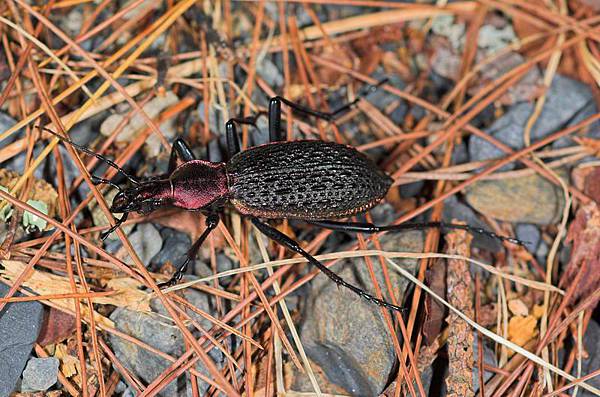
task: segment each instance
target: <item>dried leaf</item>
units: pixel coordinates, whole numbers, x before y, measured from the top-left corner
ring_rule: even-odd
[[[515,316],[510,319],[508,329],[509,340],[520,346],[524,346],[530,340],[537,336],[538,331],[536,327],[537,319],[531,315],[526,317],[519,316]]]
[[[442,329],[444,321],[447,315],[448,309],[428,294],[425,297],[424,311],[425,315],[422,327],[422,331],[425,341],[425,345],[430,346],[436,340]],[[440,296],[446,297],[446,275],[447,263],[443,260],[438,260],[428,269],[426,279],[427,285],[436,293]]]
[[[544,311],[544,309],[542,305],[534,305],[533,307],[532,314],[536,319],[540,319],[543,315]]]
[[[30,277],[22,284],[38,295],[47,295],[73,293],[69,280],[65,277],[49,273],[36,270],[32,270]],[[26,264],[22,262],[9,260],[4,260],[0,262],[5,269],[0,269],[0,275],[11,283],[24,271]],[[57,299],[55,300],[48,300],[55,306],[61,308],[68,312],[75,312],[74,299]],[[94,318],[97,324],[101,324],[106,327],[114,328],[113,322],[107,318],[94,311]],[[80,303],[80,308],[83,318],[89,318],[89,312],[87,304]],[[103,303],[105,299],[113,297],[99,297],[94,299],[94,303]],[[79,287],[77,292],[84,293],[83,288]]]
[[[51,344],[55,344],[62,341],[71,335],[75,329],[75,317],[69,314],[51,307],[46,309],[40,333],[38,337],[37,342],[39,345],[44,346]]]
[[[24,392],[12,394],[11,397],[61,397],[63,393],[59,390],[52,390],[54,391],[36,392]]]
[[[529,312],[529,310],[523,301],[519,299],[513,299],[509,301],[508,302],[508,307],[511,312],[515,315],[524,317],[528,316]]]
[[[170,212],[165,216],[161,216],[153,220],[155,222],[163,226],[169,227],[184,233],[188,234],[193,242],[202,234],[206,227],[205,224],[205,216],[197,212],[183,211],[179,211],[174,213]],[[218,248],[223,247],[225,241],[221,232],[217,229],[210,234],[215,240],[215,246]]]
[[[584,193],[590,197],[591,199],[595,201],[597,205],[600,205],[600,167],[594,167],[589,175],[586,176],[584,189]]]
[[[54,357],[60,360],[60,369],[65,377],[69,378],[75,375],[79,372],[80,363],[78,359],[74,356],[69,353],[67,348],[65,344],[58,344],[55,350]]]
[[[560,285],[564,287],[571,286],[579,278],[571,303],[575,304],[586,297],[600,287],[600,211],[596,202],[590,202],[580,208],[577,212],[575,219],[571,224],[567,237],[566,242],[572,242],[573,245],[571,257],[564,274],[561,280]]]
[[[134,311],[147,312],[151,312],[150,303],[150,295],[138,288],[142,285],[132,278],[114,278],[109,280],[106,282],[108,289],[118,291],[118,293],[107,297],[103,297],[95,300],[97,303],[108,304],[129,309]]]

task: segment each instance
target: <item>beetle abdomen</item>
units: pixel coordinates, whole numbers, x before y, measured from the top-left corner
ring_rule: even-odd
[[[280,142],[253,147],[237,154],[227,163],[227,171],[231,201],[240,213],[267,218],[282,218],[314,220],[345,217],[369,209],[384,197],[393,181],[369,159],[352,147],[335,143],[315,140]]]

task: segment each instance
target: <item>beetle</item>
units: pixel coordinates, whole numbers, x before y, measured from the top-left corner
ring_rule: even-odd
[[[228,156],[228,162],[214,162],[196,159],[187,143],[181,138],[177,138],[172,145],[167,174],[140,179],[129,174],[111,160],[52,131],[45,129],[63,141],[90,155],[95,156],[120,172],[130,181],[131,187],[123,188],[109,180],[92,176],[93,184],[107,184],[119,190],[109,210],[113,213],[124,213],[111,228],[102,235],[103,239],[124,223],[131,212],[147,214],[159,208],[170,206],[192,211],[200,211],[206,215],[206,229],[190,248],[170,280],[160,286],[169,286],[178,282],[210,233],[216,228],[225,205],[229,203],[243,216],[249,218],[259,231],[282,246],[302,256],[337,284],[349,289],[368,301],[389,309],[402,312],[403,308],[380,299],[347,282],[303,249],[297,242],[264,221],[283,218],[305,221],[319,227],[346,232],[376,233],[384,231],[395,232],[412,229],[434,228],[461,229],[522,245],[520,240],[498,235],[490,231],[466,225],[432,222],[380,226],[369,223],[335,221],[368,210],[382,200],[394,181],[371,160],[351,146],[317,140],[284,141],[281,135],[282,103],[296,112],[333,122],[336,117],[349,109],[365,96],[365,91],[352,101],[332,112],[327,113],[308,108],[279,96],[270,99],[267,115],[269,123],[269,143],[241,150],[236,126],[242,124],[255,125],[262,113],[246,118],[231,118],[225,125]],[[367,92],[374,90],[386,80],[367,87]],[[184,162],[177,166],[178,158]]]

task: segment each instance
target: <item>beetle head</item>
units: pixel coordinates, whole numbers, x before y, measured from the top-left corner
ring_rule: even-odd
[[[172,200],[169,195],[165,194],[165,190],[171,190],[167,185],[166,187],[164,181],[153,181],[153,182],[140,185],[120,191],[114,198],[110,210],[113,213],[122,213],[137,212],[141,214],[147,214],[159,208],[170,204]]]

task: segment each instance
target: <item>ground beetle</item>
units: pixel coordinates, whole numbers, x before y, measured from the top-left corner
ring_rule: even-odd
[[[236,125],[245,124],[256,126],[257,116],[246,118],[233,118],[226,123],[226,135],[229,158],[227,162],[212,162],[196,159],[186,142],[180,138],[176,139],[172,147],[167,175],[138,179],[130,175],[110,160],[49,130],[54,135],[84,152],[100,159],[126,176],[133,186],[123,189],[111,181],[92,176],[94,184],[107,184],[119,190],[110,209],[112,213],[123,213],[122,219],[116,219],[116,224],[103,234],[104,238],[122,224],[131,212],[147,214],[161,207],[171,206],[206,213],[206,229],[188,251],[185,259],[178,267],[172,278],[161,286],[173,285],[181,279],[188,265],[196,256],[201,245],[220,220],[219,214],[229,201],[238,212],[250,220],[261,232],[281,245],[302,256],[337,284],[345,287],[369,301],[392,310],[402,311],[402,308],[377,298],[344,280],[300,247],[298,243],[262,220],[287,218],[306,221],[319,227],[349,232],[371,233],[429,228],[461,229],[520,244],[519,240],[497,235],[492,232],[470,226],[435,222],[379,226],[369,223],[344,222],[327,220],[348,217],[371,208],[385,196],[393,181],[368,158],[350,146],[317,140],[283,141],[281,135],[281,103],[300,113],[331,121],[357,103],[365,93],[330,114],[314,110],[277,96],[270,100],[268,112],[270,143],[254,147],[241,151]],[[376,89],[381,83],[368,87],[368,92]],[[177,167],[177,157],[184,161]]]

